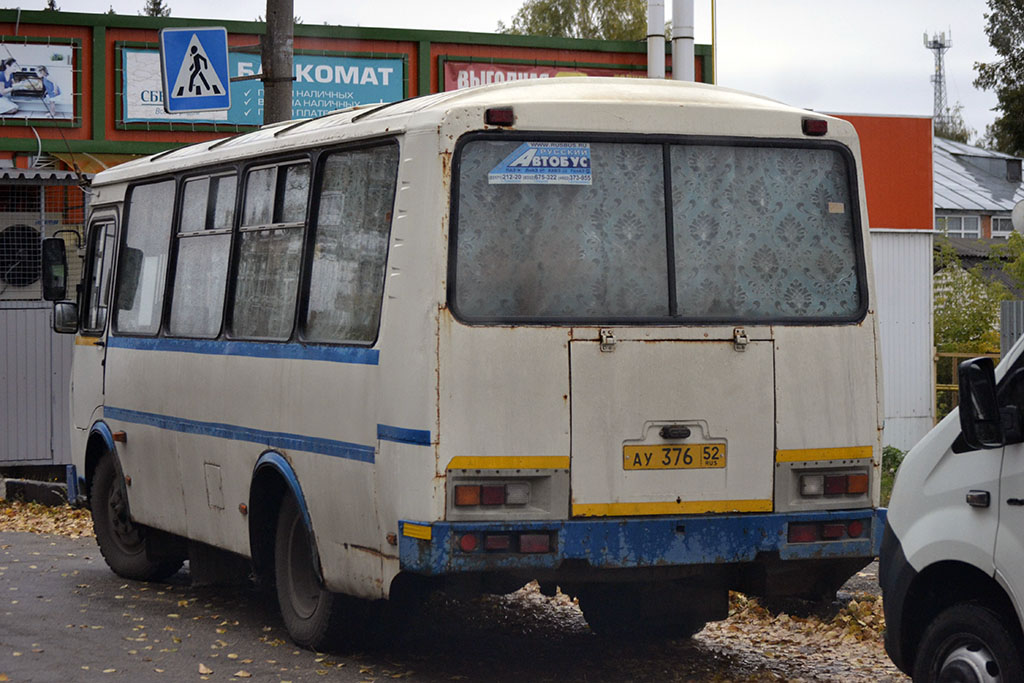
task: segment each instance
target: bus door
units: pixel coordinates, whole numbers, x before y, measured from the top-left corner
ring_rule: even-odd
[[[79,295],[80,315],[79,332],[75,340],[76,348],[72,372],[71,404],[73,421],[76,429],[88,429],[96,419],[104,396],[104,369],[106,357],[106,346],[114,257],[116,250],[116,215],[113,211],[94,213],[89,227],[85,269],[81,290]]]
[[[572,510],[573,516],[601,516],[772,511],[775,412],[773,350],[770,326],[708,327],[672,332],[628,327],[575,330],[570,344],[572,445],[571,450]]]

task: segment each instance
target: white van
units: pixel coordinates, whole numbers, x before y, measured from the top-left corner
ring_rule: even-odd
[[[960,404],[907,454],[898,474],[891,499],[880,560],[880,575],[886,620],[885,648],[898,667],[918,681],[1024,681],[1024,641],[1021,627],[1024,604],[1024,429],[1024,339],[1020,340],[996,368],[990,357],[965,360],[959,367]]]
[[[274,125],[233,138],[196,144],[118,166],[96,176],[80,301],[57,303],[56,328],[76,334],[72,395],[74,461],[92,502],[101,549],[120,575],[149,580],[178,570],[188,548],[218,549],[251,560],[257,574],[275,582],[287,627],[297,643],[320,648],[360,622],[340,594],[377,601],[416,587],[509,592],[531,579],[576,594],[594,630],[686,635],[727,614],[728,589],[768,595],[828,595],[877,554],[883,528],[878,510],[881,419],[877,328],[859,145],[852,124],[754,96],[699,84],[640,79],[558,78],[461,90]]]

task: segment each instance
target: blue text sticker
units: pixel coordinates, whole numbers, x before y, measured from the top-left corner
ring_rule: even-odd
[[[488,184],[542,184],[565,185],[592,185],[590,147],[589,143],[548,142],[524,142],[488,173]]]

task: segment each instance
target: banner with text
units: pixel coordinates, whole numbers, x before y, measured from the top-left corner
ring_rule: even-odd
[[[451,61],[446,61],[444,65],[444,91],[480,85],[530,79],[575,76],[598,76],[643,78],[646,73],[642,70],[627,70],[611,68],[600,68],[565,66],[564,67],[494,63],[478,63]]]
[[[345,57],[294,55],[293,106],[292,118],[305,118],[318,116],[334,110],[362,104],[385,103],[403,99],[404,62],[400,59],[373,59]],[[223,123],[242,125],[262,125],[264,90],[261,81],[254,79],[230,83],[232,108],[226,111],[167,114],[163,110],[158,51],[124,48],[122,52],[123,84],[123,119],[124,123],[169,122]],[[229,52],[230,77],[255,75],[261,72],[261,61],[258,55]]]

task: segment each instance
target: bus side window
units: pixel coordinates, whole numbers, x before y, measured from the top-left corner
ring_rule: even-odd
[[[82,327],[83,334],[92,335],[100,335],[106,326],[111,273],[115,246],[114,233],[114,224],[110,222],[95,223],[90,234],[88,278],[84,292],[84,315]]]
[[[239,232],[238,262],[232,310],[231,333],[233,337],[272,340],[287,340],[291,335],[295,314],[309,189],[310,169],[307,161],[257,168],[247,174],[241,226]]]
[[[323,165],[319,195],[320,199],[310,274],[310,290],[304,320],[304,338],[313,341],[373,344],[376,338],[379,323],[398,164],[398,147],[390,145],[331,154]]]
[[[131,189],[125,227],[125,250],[137,250],[138,267],[119,269],[116,327],[119,332],[132,334],[155,335],[159,330],[163,309],[164,289],[174,205],[175,180],[166,180],[160,182],[136,186]]]
[[[177,241],[177,256],[170,312],[169,331],[172,335],[205,338],[215,338],[220,333],[227,277],[237,182],[235,174],[188,179],[183,186],[181,215]]]

